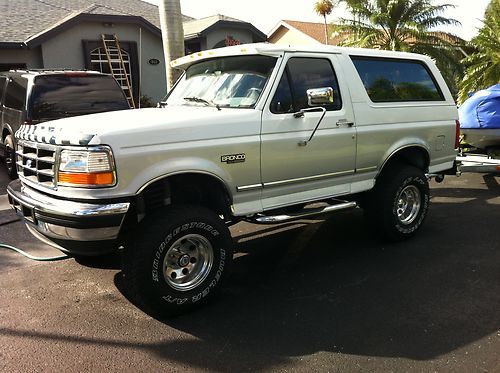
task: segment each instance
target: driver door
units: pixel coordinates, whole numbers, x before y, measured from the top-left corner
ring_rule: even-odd
[[[271,99],[263,110],[261,140],[261,169],[263,189],[262,201],[264,210],[275,208],[293,203],[300,203],[349,193],[352,176],[355,172],[356,134],[353,111],[347,86],[343,80],[336,54],[285,54],[280,74],[271,91]],[[333,102],[323,106],[327,111],[311,141],[307,141],[323,115],[321,111],[305,112],[301,115],[293,115],[303,109],[311,108],[308,104],[307,89],[333,87]]]

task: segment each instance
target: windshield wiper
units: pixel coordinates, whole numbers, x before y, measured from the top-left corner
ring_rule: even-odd
[[[182,98],[184,99],[184,100],[193,102],[202,103],[208,106],[216,107],[219,111],[221,110],[220,106],[211,101],[209,101],[199,97],[190,96]]]

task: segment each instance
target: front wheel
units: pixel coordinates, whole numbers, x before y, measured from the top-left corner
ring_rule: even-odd
[[[5,151],[5,164],[7,169],[7,173],[8,175],[11,179],[15,179],[17,177],[17,173],[15,161],[16,158],[15,153],[14,139],[13,138],[10,134],[5,137],[4,141]]]
[[[385,239],[392,241],[399,241],[413,236],[422,225],[428,211],[430,196],[428,181],[421,169],[407,165],[401,165],[387,170],[379,179],[373,191],[369,194],[366,202],[365,213],[368,223],[373,225],[376,229],[378,235]]]
[[[172,206],[165,213],[147,216],[134,234],[135,238],[126,246],[125,251],[123,271],[130,295],[157,314],[170,316],[184,313],[206,302],[215,295],[227,273],[232,260],[232,240],[228,229],[218,215],[207,209],[195,206]]]

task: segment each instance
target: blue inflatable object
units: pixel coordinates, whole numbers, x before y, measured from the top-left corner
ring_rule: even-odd
[[[459,113],[460,127],[464,129],[500,129],[500,84],[496,84],[486,89],[477,92],[464,102],[464,104],[458,109]]]

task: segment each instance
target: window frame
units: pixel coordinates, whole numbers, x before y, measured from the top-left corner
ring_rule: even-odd
[[[374,103],[393,103],[416,102],[442,102],[447,101],[442,91],[441,87],[438,83],[434,75],[428,66],[424,61],[416,59],[412,59],[389,57],[366,56],[362,55],[349,55],[352,64],[370,101]],[[356,67],[354,60],[375,61],[393,62],[404,63],[413,63],[422,66],[428,74],[436,89],[439,95],[439,99],[399,99],[377,100],[373,100],[370,96],[362,78],[360,73]]]
[[[289,70],[289,66],[288,64],[291,59],[297,59],[324,60],[328,62],[331,68],[338,93],[339,97],[339,107],[335,108],[332,104],[331,108],[325,107],[327,105],[307,106],[311,108],[320,107],[324,107],[327,112],[335,112],[340,111],[344,108],[344,103],[342,97],[339,81],[333,64],[331,59],[326,56],[296,56],[292,55],[292,56],[284,61],[285,65],[282,73],[277,80],[276,87],[270,100],[268,108],[269,112],[275,115],[292,114],[301,110],[295,107],[296,100],[296,96],[295,87],[293,83],[293,77]],[[282,78],[286,74],[288,81],[290,89],[290,93],[292,100],[293,110],[295,111],[289,112],[284,112],[282,113],[273,111],[272,106],[273,101]],[[322,88],[320,87],[314,87],[317,88]]]

